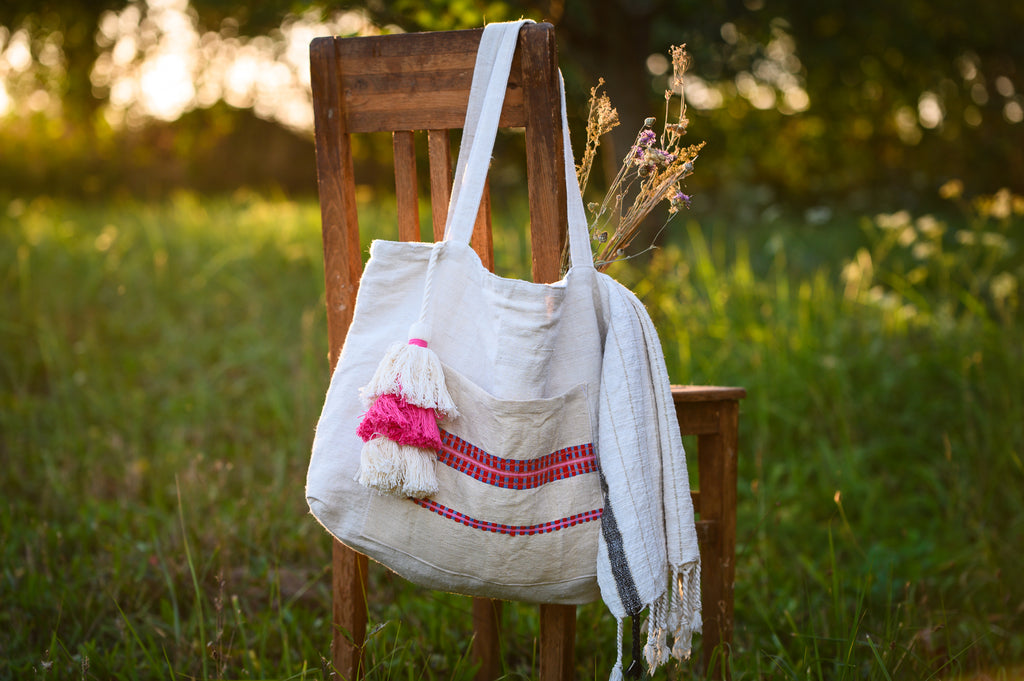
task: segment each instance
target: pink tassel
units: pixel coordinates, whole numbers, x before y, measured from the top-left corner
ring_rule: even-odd
[[[365,442],[377,437],[385,437],[399,444],[434,450],[438,449],[441,445],[440,435],[434,410],[410,404],[400,396],[392,394],[384,394],[376,399],[364,416],[357,430],[357,434]]]
[[[438,418],[455,418],[456,408],[444,384],[443,368],[437,356],[427,348],[427,341],[414,336],[407,345],[392,347],[382,360],[369,384],[359,391],[368,408],[356,431],[364,443],[358,482],[382,493],[398,496],[429,497],[438,492],[435,451],[441,446]]]

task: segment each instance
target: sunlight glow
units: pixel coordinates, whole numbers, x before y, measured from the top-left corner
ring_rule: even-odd
[[[308,44],[314,37],[324,35],[362,35],[378,33],[365,11],[355,10],[335,14],[325,22],[316,11],[287,19],[271,36],[237,37],[237,26],[227,22],[220,31],[200,34],[197,19],[187,0],[149,0],[132,2],[119,12],[105,12],[100,20],[95,42],[101,51],[90,75],[97,96],[108,96],[107,120],[114,124],[139,125],[147,118],[173,120],[192,109],[210,107],[220,101],[237,108],[251,108],[258,117],[276,121],[297,131],[310,132],[313,126],[310,87]]]
[[[7,64],[12,71],[16,73],[22,72],[26,70],[31,66],[33,61],[30,49],[28,32],[22,29],[15,32],[11,37],[3,56]]]
[[[686,77],[685,94],[686,101],[689,105],[702,110],[718,109],[724,105],[725,98],[722,92],[717,86],[708,83],[699,77],[688,73]]]
[[[940,126],[944,120],[945,114],[943,106],[938,96],[932,92],[923,92],[919,99],[918,106],[918,117],[922,126],[928,129],[934,129]]]
[[[710,109],[721,108],[729,96],[738,95],[747,100],[755,109],[766,110],[774,109],[788,116],[807,110],[811,103],[810,97],[804,86],[803,65],[796,53],[797,45],[793,37],[788,33],[784,22],[773,22],[771,38],[766,44],[761,44],[744,34],[732,23],[722,24],[721,31],[722,39],[734,48],[738,54],[753,55],[749,70],[740,71],[731,81],[705,82],[687,75],[687,102],[699,109]]]
[[[179,117],[195,100],[195,91],[189,65],[181,54],[160,54],[154,59],[146,61],[139,70],[139,91],[147,112],[157,118],[170,121]]]
[[[1003,112],[1004,119],[1009,123],[1015,124],[1024,121],[1024,108],[1020,102],[1016,100],[1011,100],[1004,105]]]

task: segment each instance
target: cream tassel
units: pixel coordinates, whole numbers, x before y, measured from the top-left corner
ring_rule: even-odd
[[[442,364],[436,354],[421,339],[413,338],[407,344],[398,343],[391,346],[381,361],[369,383],[360,390],[360,396],[367,408],[380,396],[386,394],[400,395],[409,404],[435,410],[440,419],[451,419],[457,416],[456,406],[446,388]]]
[[[431,451],[417,447],[403,446],[403,482],[401,491],[404,496],[414,498],[429,498],[438,492],[438,482],[436,474],[436,455]]]
[[[401,493],[402,485],[403,456],[400,450],[401,446],[387,438],[377,437],[364,443],[361,450],[360,465],[357,480],[360,484],[375,489],[384,494],[397,495]]]

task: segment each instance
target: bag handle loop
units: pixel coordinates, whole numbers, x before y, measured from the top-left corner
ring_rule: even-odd
[[[502,108],[513,56],[521,27],[530,20],[489,24],[484,29],[476,60],[464,128],[447,216],[444,240],[469,243],[479,207]],[[593,259],[582,199],[576,180],[575,166],[569,137],[563,81],[559,71],[559,85],[568,221],[568,235],[572,267],[586,266],[593,267]]]

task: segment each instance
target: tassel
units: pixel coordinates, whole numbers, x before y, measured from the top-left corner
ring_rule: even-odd
[[[432,496],[438,492],[435,451],[442,445],[437,420],[456,418],[457,409],[445,385],[443,368],[439,359],[422,338],[414,337],[406,345],[396,344],[388,350],[368,385],[361,389],[360,394],[368,409],[357,429],[357,433],[364,441],[358,482],[386,494],[420,498]]]
[[[436,475],[436,456],[431,450],[399,444],[385,437],[378,437],[365,442],[361,451],[360,468],[356,480],[364,486],[372,488],[383,494],[402,497],[426,498],[438,493],[438,483]]]
[[[385,437],[397,443],[429,450],[437,450],[441,445],[440,434],[434,410],[412,405],[398,395],[385,394],[378,397],[364,416],[357,430],[357,434],[366,442],[377,437]]]
[[[676,614],[671,625],[674,639],[672,651],[672,656],[681,661],[690,657],[693,634],[701,632],[702,626],[700,595],[700,560],[685,565],[680,569],[675,569],[673,581],[677,587],[673,607]]]
[[[416,498],[429,498],[438,492],[438,482],[436,474],[436,457],[432,451],[413,447],[401,447],[403,455],[403,477],[402,494],[407,497]]]
[[[394,344],[384,356],[369,384],[360,390],[360,394],[365,404],[372,404],[380,395],[391,394],[400,396],[409,404],[435,410],[441,420],[456,418],[457,409],[445,386],[443,368],[437,354],[427,348],[426,341],[413,337],[406,345]]]
[[[650,605],[647,625],[648,629],[647,640],[644,650],[644,656],[651,674],[659,666],[668,661],[670,653],[667,643],[666,616],[664,598],[663,596]]]
[[[377,438],[364,444],[361,453],[361,460],[357,481],[364,486],[374,489],[382,494],[399,497],[427,498],[436,494],[439,489],[436,473],[436,456],[428,450],[398,444],[386,438]]]
[[[387,438],[379,437],[365,442],[361,450],[360,465],[357,480],[362,485],[375,489],[384,494],[394,495],[400,493],[403,484],[402,475],[403,468],[402,464],[403,458],[399,450],[401,446]]]

